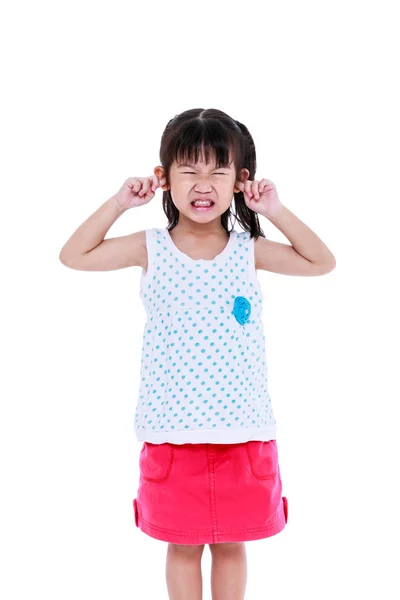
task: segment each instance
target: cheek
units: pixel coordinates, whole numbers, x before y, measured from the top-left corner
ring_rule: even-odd
[[[171,181],[171,186],[175,188],[176,189],[182,189],[186,188],[194,183],[194,179],[192,179],[189,175],[187,176],[183,176]]]

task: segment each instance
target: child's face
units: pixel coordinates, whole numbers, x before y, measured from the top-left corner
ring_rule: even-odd
[[[188,161],[182,160],[171,165],[170,174],[170,183],[161,187],[165,191],[170,189],[173,201],[179,211],[191,219],[212,220],[226,211],[231,204],[234,192],[240,191],[236,186],[235,168],[233,162],[228,167],[216,168],[214,162],[207,164],[202,160],[193,165]],[[210,210],[202,211],[195,211],[190,203],[196,198],[202,198],[214,200],[214,204]],[[248,177],[250,172],[246,169],[242,169],[240,181],[245,181]],[[159,178],[165,176],[163,167],[157,167],[154,171]]]

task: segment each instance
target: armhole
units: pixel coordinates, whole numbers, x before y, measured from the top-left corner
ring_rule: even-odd
[[[248,240],[247,245],[248,243],[249,261],[250,273],[252,277],[257,277],[257,275],[255,265],[255,249],[254,236],[253,238],[251,237],[249,232],[247,233],[248,237]]]
[[[261,297],[263,301],[265,298],[260,281],[258,277],[256,268],[255,267],[255,238],[250,236],[250,232],[248,232],[248,241],[247,241],[249,253],[249,272],[250,280],[252,280],[255,285],[257,290]]]
[[[153,266],[154,256],[153,250],[154,244],[154,228],[150,229],[145,229],[146,250],[147,254],[147,269],[146,273],[143,267],[142,272],[140,284],[141,292],[144,292],[144,285],[150,280],[153,275],[154,265]]]

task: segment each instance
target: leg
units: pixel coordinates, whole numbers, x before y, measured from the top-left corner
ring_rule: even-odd
[[[202,583],[201,560],[204,549],[204,545],[182,545],[169,543],[167,553],[166,576],[168,592],[170,600],[202,600]]]
[[[210,544],[210,549],[212,556],[211,582],[212,594],[212,600],[243,600],[244,598],[247,576],[247,566],[246,547],[243,541],[238,543],[220,543]]]

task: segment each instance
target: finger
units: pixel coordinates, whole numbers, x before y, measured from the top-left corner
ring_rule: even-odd
[[[137,178],[133,177],[131,178],[129,178],[127,182],[128,186],[133,190],[139,186],[141,185]]]
[[[163,187],[161,186],[165,185],[166,180],[165,177],[158,178],[157,176],[156,180],[157,178],[157,187]]]
[[[241,191],[243,191],[244,186],[243,182],[239,181],[236,181],[235,184],[237,188]]]
[[[245,183],[245,192],[251,199],[253,195],[252,190],[251,184],[252,186],[252,181],[247,180]]]
[[[252,183],[252,189],[254,197],[257,201],[259,198],[259,182],[256,180],[255,179]]]
[[[132,190],[135,194],[139,194],[139,193],[142,188],[142,181],[138,180],[137,179],[134,183],[133,187],[132,185]]]
[[[143,183],[142,189],[140,193],[139,194],[140,196],[144,196],[148,191],[150,186],[150,178],[147,178]]]
[[[154,193],[156,190],[160,185],[160,183],[158,177],[154,174],[152,177],[152,186],[151,188]]]

